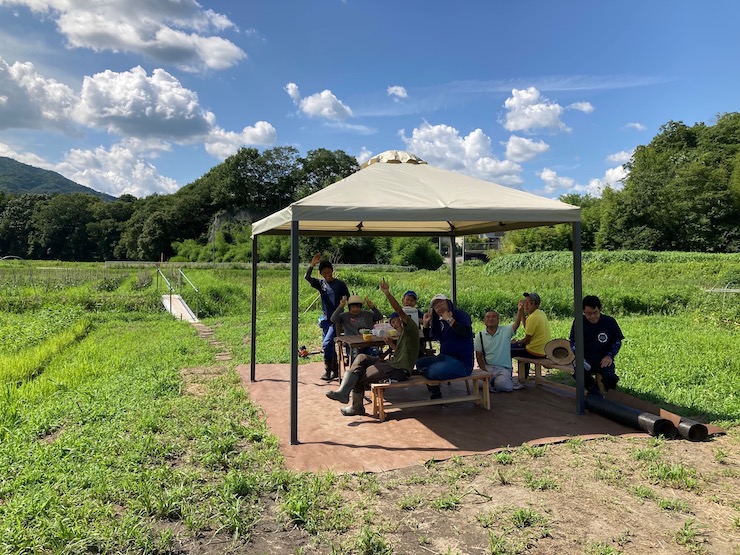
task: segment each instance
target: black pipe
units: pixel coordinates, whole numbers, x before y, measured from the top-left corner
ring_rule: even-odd
[[[692,441],[706,441],[708,437],[708,431],[706,425],[692,420],[681,418],[677,427],[678,433],[683,437]]]
[[[671,421],[648,412],[643,411],[628,406],[591,395],[585,397],[585,405],[588,410],[606,417],[617,422],[645,431],[653,435],[662,435],[667,438],[674,438],[677,433],[676,428]]]

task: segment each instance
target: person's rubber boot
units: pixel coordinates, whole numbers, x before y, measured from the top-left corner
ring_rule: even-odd
[[[341,413],[346,416],[350,416],[365,415],[366,413],[364,407],[364,392],[359,392],[353,389],[351,395],[352,400],[351,405],[346,406],[341,409]]]
[[[441,399],[442,397],[441,386],[437,385],[435,386],[427,386],[428,389],[430,393],[430,399],[432,400],[437,399]]]
[[[320,380],[321,379],[325,381],[331,381],[332,379],[332,361],[330,360],[324,360],[325,367],[325,371],[323,375],[320,376]]]
[[[339,378],[339,360],[335,358],[331,362],[330,381],[334,380]]]
[[[359,376],[353,372],[346,372],[342,380],[342,382],[338,390],[325,392],[327,397],[333,400],[339,401],[345,404],[349,402],[350,393],[356,384],[359,378]]]

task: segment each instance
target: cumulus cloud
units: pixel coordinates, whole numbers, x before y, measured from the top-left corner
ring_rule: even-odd
[[[606,170],[604,177],[591,179],[586,187],[576,187],[577,192],[588,194],[595,197],[600,197],[608,186],[616,191],[622,189],[624,185],[623,181],[628,177],[628,172],[622,166],[619,166]]]
[[[588,102],[583,101],[581,102],[576,102],[571,104],[567,106],[568,109],[581,111],[585,113],[590,113],[594,111],[594,107]]]
[[[220,128],[213,129],[206,140],[205,147],[208,153],[217,158],[222,160],[236,153],[239,148],[248,145],[270,145],[274,143],[276,139],[276,130],[270,123],[263,121],[258,121],[254,126],[246,127],[239,133],[226,131]]]
[[[372,151],[363,146],[357,156],[355,157],[359,164],[361,165],[371,158],[374,155]]]
[[[181,140],[207,135],[211,129],[214,118],[213,114],[203,111],[198,102],[197,94],[181,85],[179,81],[163,69],[155,69],[150,77],[142,67],[136,67],[126,72],[114,72],[109,70],[84,79],[79,103],[75,110],[76,120],[88,126],[102,128],[112,133],[140,137],[154,137]]]
[[[309,117],[316,118],[321,118],[334,121],[342,121],[352,117],[352,110],[338,99],[330,90],[326,90],[311,95],[300,100],[299,105],[300,111]]]
[[[70,115],[77,101],[74,91],[66,85],[40,75],[31,62],[16,62],[10,65],[0,57],[0,129],[21,128],[41,129],[50,128],[61,130],[70,129]]]
[[[613,164],[623,164],[629,162],[632,156],[632,151],[620,151],[609,155],[606,159],[606,161]]]
[[[412,131],[408,138],[402,129],[399,134],[406,145],[406,150],[434,165],[506,185],[518,185],[522,183],[521,175],[522,167],[510,160],[500,160],[491,153],[491,139],[483,133],[481,129],[476,129],[464,137],[453,127],[446,125],[432,125],[425,122]]]
[[[37,167],[45,169],[54,169],[52,165],[47,162],[44,158],[33,153],[19,152],[9,145],[4,143],[0,143],[0,156],[8,157],[20,162]]]
[[[226,16],[204,8],[195,0],[180,0],[176,2],[162,0],[138,1],[133,3],[129,0],[109,0],[105,2],[95,2],[91,0],[4,0],[4,4],[24,6],[45,17],[51,17],[56,22],[58,30],[66,39],[69,46],[75,48],[86,48],[96,51],[126,52],[143,56],[162,64],[171,64],[188,71],[198,71],[203,69],[218,70],[231,67],[246,57],[246,53],[232,42],[214,34],[236,27]]]
[[[387,94],[392,97],[397,101],[408,97],[407,91],[406,91],[405,87],[396,85],[397,86],[389,86],[387,89]]]
[[[508,131],[514,131],[531,132],[536,129],[546,129],[554,131],[569,131],[569,128],[560,119],[564,110],[560,105],[543,97],[535,87],[530,87],[526,89],[513,89],[511,97],[506,99],[504,106],[506,110],[504,126]]]
[[[298,104],[301,98],[298,86],[295,83],[291,82],[284,87],[284,89],[288,94],[292,100],[294,104]]]
[[[638,122],[629,122],[631,123],[627,123],[625,127],[629,129],[634,129],[638,131],[644,131],[648,128],[643,124]]]
[[[506,144],[506,159],[516,162],[526,162],[545,152],[550,148],[548,144],[541,140],[537,141],[520,137],[512,134]]]
[[[620,166],[607,169],[603,177],[590,179],[587,185],[582,185],[578,183],[572,178],[558,175],[553,169],[545,168],[537,174],[544,183],[544,190],[547,194],[554,195],[559,195],[569,193],[587,194],[593,197],[601,197],[605,188],[609,187],[613,189],[618,190],[623,187],[623,180],[627,177],[628,173]]]
[[[554,170],[545,167],[542,171],[537,174],[544,183],[545,184],[544,189],[547,194],[554,194],[555,192],[564,190],[569,191],[574,189],[577,185],[574,179],[569,177],[558,176]]]
[[[102,192],[116,196],[130,194],[140,198],[154,193],[169,194],[176,192],[179,187],[175,180],[161,175],[150,160],[157,157],[163,151],[169,150],[170,146],[166,142],[153,140],[145,141],[131,139],[112,146],[108,149],[101,147],[93,149],[74,149],[65,154],[63,161],[51,168],[76,182]]]

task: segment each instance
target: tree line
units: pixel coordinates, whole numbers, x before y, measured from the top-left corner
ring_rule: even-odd
[[[111,202],[86,194],[22,194],[0,193],[0,256],[15,255],[23,258],[80,261],[128,260],[243,261],[251,260],[251,223],[359,170],[357,160],[340,150],[316,149],[301,157],[294,147],[278,147],[261,151],[245,147],[172,195],[153,195],[139,199],[126,194]],[[582,207],[582,241],[584,250],[638,249],[660,251],[740,252],[740,112],[719,115],[713,125],[699,123],[690,127],[680,122],[667,122],[648,145],[638,147],[626,167],[630,172],[621,190],[607,188],[601,197],[573,194],[563,195],[560,200]],[[309,258],[311,253],[322,252],[344,262],[391,263],[433,268],[441,264],[434,240],[422,238],[305,238],[301,240],[301,258]],[[570,249],[571,227],[566,225],[510,231],[502,242],[506,252]],[[289,239],[272,235],[260,240],[260,261],[288,261]]]

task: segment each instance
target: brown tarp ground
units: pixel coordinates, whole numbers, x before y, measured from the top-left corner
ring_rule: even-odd
[[[420,464],[430,459],[445,459],[453,456],[489,453],[508,446],[515,447],[523,443],[540,444],[555,443],[574,437],[589,439],[606,435],[623,436],[643,436],[647,434],[591,413],[580,416],[575,414],[575,395],[573,389],[555,384],[535,385],[529,382],[524,390],[492,395],[490,412],[471,402],[389,411],[383,424],[371,416],[346,417],[339,412],[341,404],[326,397],[324,392],[339,387],[336,382],[327,383],[319,380],[324,363],[309,363],[298,368],[298,445],[290,445],[290,364],[257,364],[255,383],[249,382],[249,365],[238,365],[237,370],[252,400],[263,409],[270,429],[280,440],[280,448],[288,468],[296,471],[379,472]],[[421,399],[428,395],[426,389],[419,386],[385,393],[389,399]],[[464,393],[464,384],[443,385],[445,396]],[[616,400],[625,404],[634,398],[622,394]],[[658,407],[647,404],[638,408],[645,410],[660,411]],[[712,427],[709,433],[721,433],[720,429]]]

